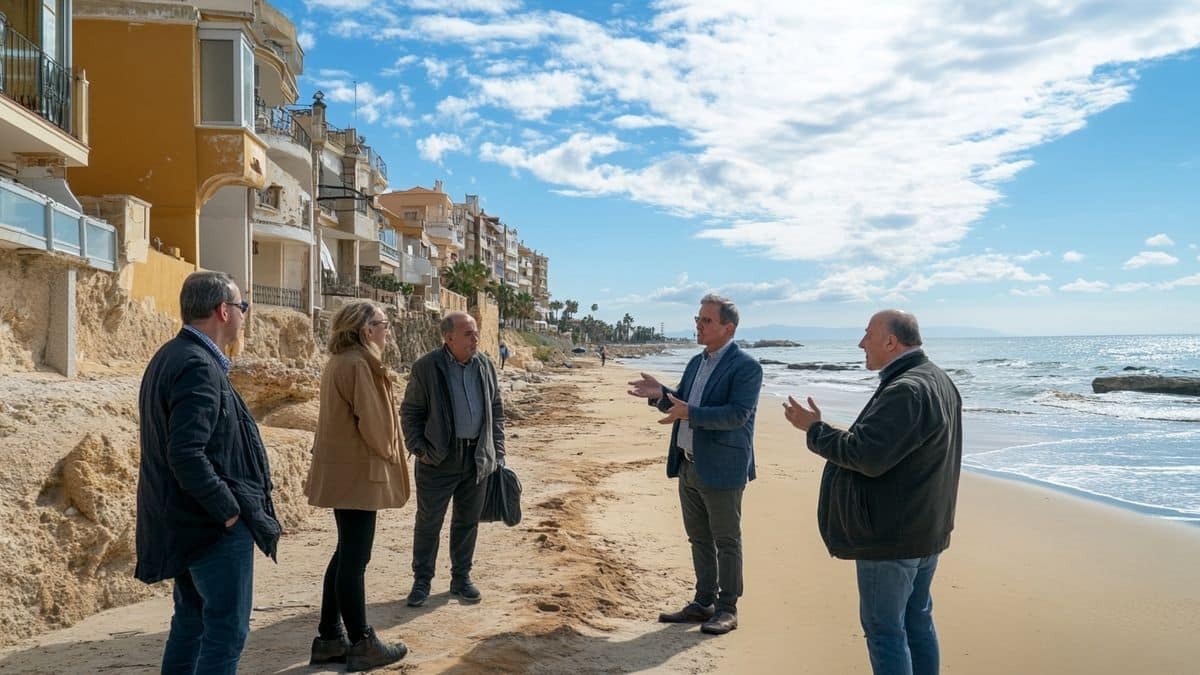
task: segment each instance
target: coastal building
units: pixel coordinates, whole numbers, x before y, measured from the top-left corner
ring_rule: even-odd
[[[420,227],[432,245],[431,261],[436,270],[440,270],[458,261],[462,255],[466,244],[465,237],[466,224],[464,220],[456,220],[455,215],[456,210],[450,197],[443,189],[442,180],[436,180],[432,189],[416,186],[407,190],[395,191],[380,195],[379,200],[383,207],[400,215],[401,219],[415,227]]]
[[[117,228],[91,215],[67,182],[67,170],[89,165],[89,80],[84,70],[75,70],[71,4],[10,0],[0,3],[0,248],[18,250],[63,263],[52,267],[47,307],[32,308],[49,318],[44,361],[70,377],[75,374],[76,288],[77,269],[84,266],[111,272],[117,271],[119,246]]]
[[[182,265],[153,264],[135,273],[152,277],[134,285],[134,295],[153,297],[164,312],[178,301],[178,285],[189,266],[230,272],[256,304],[275,305],[307,312],[314,306],[315,246],[311,141],[289,108],[298,98],[296,79],[303,69],[303,54],[292,22],[263,0],[196,0],[188,3],[148,0],[76,0],[75,58],[88,69],[95,93],[92,102],[92,163],[69,172],[72,185],[89,194],[131,193],[151,205],[153,216],[147,229],[156,251]]]
[[[518,292],[528,294],[532,296],[533,268],[532,256],[534,252],[522,242],[518,242],[518,269],[517,288]]]
[[[535,311],[542,320],[550,320],[550,311],[549,307],[550,297],[548,282],[548,257],[535,250],[531,256],[532,266],[532,292],[535,302]]]
[[[340,129],[327,120],[323,93],[317,91],[310,106],[293,109],[295,117],[311,139],[313,179],[317,194],[314,218],[319,228],[320,307],[331,309],[345,297],[368,297],[381,302],[395,301],[394,294],[380,294],[366,282],[380,267],[380,244],[396,248],[399,242],[395,228],[389,226],[384,212],[377,203],[376,196],[387,189],[387,164],[354,128]],[[399,263],[396,258],[390,256],[386,264]],[[391,250],[384,248],[385,258]]]

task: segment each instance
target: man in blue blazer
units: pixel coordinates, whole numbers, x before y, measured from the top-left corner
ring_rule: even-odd
[[[754,419],[762,382],[762,366],[732,341],[740,317],[734,302],[711,293],[702,298],[700,312],[696,319],[697,342],[706,348],[689,361],[677,390],[665,387],[653,377],[642,372],[641,379],[631,381],[629,394],[643,398],[667,415],[658,422],[673,425],[668,454],[667,476],[679,478],[678,487],[684,524],[691,547],[696,580],[694,599],[680,611],[660,614],[659,621],[671,623],[702,622],[702,632],[721,635],[737,628],[737,600],[742,594],[742,552],[740,522],[742,494],[747,483],[755,478],[753,443]]]

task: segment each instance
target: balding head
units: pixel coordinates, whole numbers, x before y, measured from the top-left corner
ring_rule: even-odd
[[[878,312],[871,317],[864,336],[858,346],[865,351],[867,369],[872,370],[881,369],[897,357],[912,348],[920,346],[922,342],[916,317],[902,310],[890,309]]]
[[[470,314],[463,312],[450,312],[441,320],[440,328],[446,346],[459,363],[466,363],[477,353],[480,336],[475,319]]]
[[[900,344],[908,348],[922,346],[922,340],[917,319],[913,314],[902,310],[894,309],[887,309],[877,313],[872,317],[872,321],[880,320],[889,333],[894,335]]]

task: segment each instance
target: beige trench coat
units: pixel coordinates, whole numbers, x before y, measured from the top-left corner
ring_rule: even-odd
[[[364,348],[356,348],[331,356],[325,368],[320,385],[320,410],[314,442],[312,462],[305,485],[305,492],[311,505],[328,508],[375,510],[401,507],[410,497],[410,481],[405,448],[397,417],[397,407],[386,366]]]

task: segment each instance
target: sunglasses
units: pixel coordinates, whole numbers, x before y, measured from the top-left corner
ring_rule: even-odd
[[[698,315],[694,317],[695,323],[701,323],[707,325],[711,324],[715,321],[708,317],[702,317]]]
[[[244,300],[239,303],[235,302],[224,302],[223,305],[231,305],[239,308],[243,315],[247,314],[250,307],[249,301]]]

